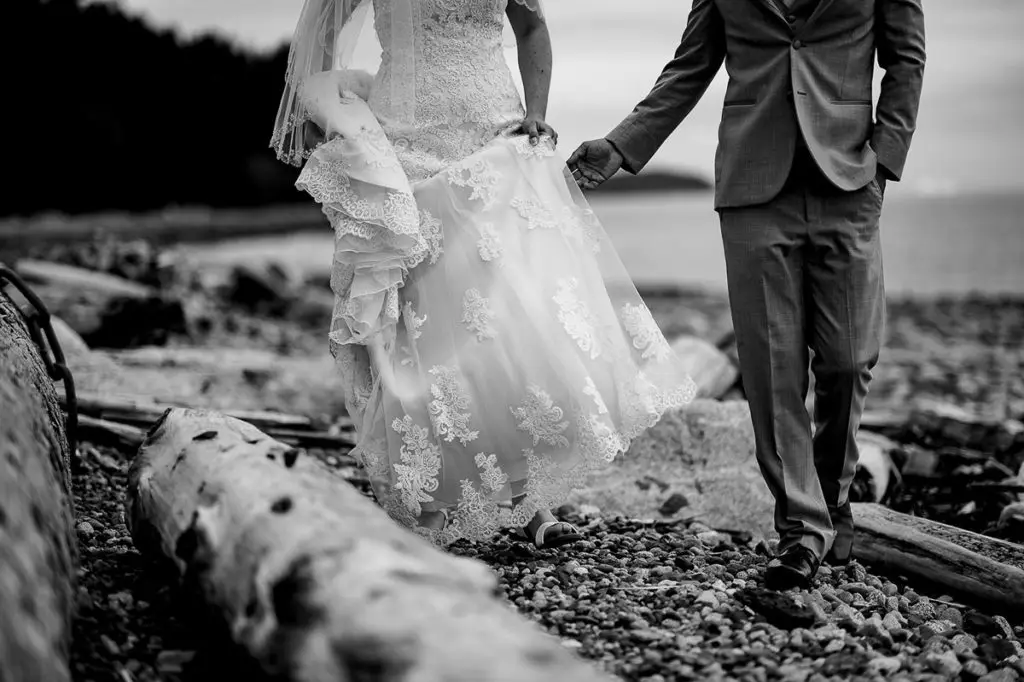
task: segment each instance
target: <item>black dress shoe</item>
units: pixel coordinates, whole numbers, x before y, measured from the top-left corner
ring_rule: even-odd
[[[765,583],[768,588],[774,590],[784,590],[794,588],[804,589],[809,587],[818,570],[820,562],[811,550],[800,544],[785,551],[775,560],[770,563],[765,574]]]

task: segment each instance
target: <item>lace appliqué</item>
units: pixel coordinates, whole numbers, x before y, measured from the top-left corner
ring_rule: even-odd
[[[490,207],[496,200],[497,189],[501,180],[501,175],[491,165],[487,160],[478,158],[463,163],[450,168],[447,175],[448,181],[451,185],[471,189],[469,199],[482,201],[485,207]]]
[[[489,299],[482,296],[479,290],[472,288],[465,292],[463,300],[463,315],[462,320],[468,331],[476,335],[478,341],[482,342],[496,337],[496,332],[490,323],[497,317],[491,307]]]
[[[541,159],[555,156],[555,149],[550,139],[546,137],[542,138],[536,145],[530,143],[529,138],[524,136],[518,136],[513,140],[513,145],[518,154],[524,157],[532,159]]]
[[[441,221],[425,210],[420,210],[419,217],[421,233],[425,242],[426,248],[427,258],[430,264],[435,264],[443,253],[443,227]]]
[[[529,386],[527,390],[530,394],[518,408],[511,408],[513,416],[517,419],[517,428],[531,435],[535,446],[542,441],[556,447],[569,447],[569,441],[564,434],[569,426],[569,422],[564,420],[564,411],[555,404],[551,396],[538,386]]]
[[[413,305],[412,301],[406,301],[404,308],[404,313],[403,317],[408,336],[410,340],[417,340],[422,334],[421,328],[428,318],[427,316],[417,317]]]
[[[403,420],[395,419],[391,428],[403,436],[403,444],[400,449],[401,464],[393,464],[397,480],[394,487],[401,492],[401,496],[407,510],[416,516],[422,513],[421,504],[435,501],[429,493],[438,490],[439,484],[437,477],[441,466],[440,449],[432,442],[430,431],[415,424],[409,416],[405,416]]]
[[[658,362],[667,361],[671,355],[671,349],[646,305],[625,303],[621,309],[621,317],[623,325],[632,338],[634,348],[641,352],[641,357],[645,360],[654,359]]]
[[[475,463],[480,470],[480,477],[483,487],[490,492],[495,493],[501,491],[508,482],[508,476],[500,468],[497,463],[497,454],[489,454],[479,453],[474,457]]]
[[[511,203],[511,207],[517,211],[522,219],[527,220],[527,228],[530,230],[541,229],[554,229],[559,226],[559,222],[551,209],[535,198],[525,199],[516,196]]]
[[[601,353],[601,346],[596,337],[593,322],[593,318],[585,302],[580,299],[576,292],[579,283],[575,277],[558,279],[558,289],[552,300],[558,305],[559,310],[557,315],[565,330],[576,342],[579,348],[592,359],[597,359]]]
[[[480,229],[481,236],[477,243],[478,252],[482,260],[486,262],[491,262],[500,258],[503,253],[503,246],[493,223],[483,223]]]
[[[457,439],[465,446],[479,437],[479,432],[470,430],[469,425],[470,415],[468,411],[470,400],[465,390],[458,382],[456,369],[450,367],[436,366],[429,370],[435,381],[429,386],[432,398],[428,406],[431,420],[438,437],[450,443]]]

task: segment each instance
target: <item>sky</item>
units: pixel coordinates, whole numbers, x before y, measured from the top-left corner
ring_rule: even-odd
[[[928,59],[919,125],[905,174],[905,188],[920,193],[945,195],[964,192],[1024,192],[1024,114],[1024,0],[926,0]],[[560,145],[566,153],[584,139],[603,136],[645,95],[676,46],[685,24],[690,3],[685,0],[645,0],[626,4],[619,0],[547,0],[546,7],[555,55],[549,122],[560,132]],[[103,0],[113,2],[161,27],[174,27],[185,35],[214,30],[252,48],[269,49],[288,40],[301,8],[302,0]],[[722,72],[702,101],[650,165],[689,170],[711,177],[725,77]]]

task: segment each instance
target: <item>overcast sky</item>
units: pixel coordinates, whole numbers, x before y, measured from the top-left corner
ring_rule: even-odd
[[[1020,157],[1024,144],[1024,31],[1024,0],[927,0],[926,7],[929,58],[919,128],[907,169],[909,183],[923,191],[945,192],[963,189],[1024,189]],[[691,4],[686,0],[546,0],[556,59],[549,121],[560,131],[562,146],[573,146],[583,139],[605,134],[647,91],[676,46]],[[301,0],[102,0],[116,3],[160,26],[174,26],[186,35],[213,30],[254,48],[271,48],[289,39],[302,4]],[[722,73],[705,98],[657,157],[655,164],[689,168],[710,176],[724,84]]]

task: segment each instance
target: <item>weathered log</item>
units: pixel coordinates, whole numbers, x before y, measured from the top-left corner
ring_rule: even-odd
[[[71,679],[67,660],[71,628],[70,623],[75,597],[75,544],[69,452],[63,417],[55,396],[56,391],[14,303],[0,291],[0,680],[7,682],[58,682]]]
[[[148,428],[160,418],[167,409],[181,406],[134,398],[117,398],[88,393],[79,393],[77,400],[79,412],[94,417]],[[246,410],[219,410],[222,414],[245,421],[261,429],[286,429],[294,431],[314,431],[315,427],[310,417],[275,412]]]
[[[1024,547],[936,522],[900,513],[876,504],[854,504],[854,515],[857,528],[854,556],[862,562],[929,582],[969,604],[982,606],[995,612],[1021,614],[1024,610]]]
[[[108,274],[67,265],[33,260],[20,260],[14,269],[30,284],[52,313],[60,317],[92,347],[128,347],[145,343],[162,343],[170,332],[185,332],[185,319],[181,302],[163,296],[155,289]]]
[[[372,678],[383,682],[413,679],[425,682],[516,680],[578,682],[606,679],[496,598],[496,578],[483,564],[446,554],[393,522],[381,509],[318,461],[268,437],[249,424],[214,413],[179,409],[169,411],[151,432],[131,466],[126,513],[137,547],[169,556],[229,628],[234,640],[276,679],[313,682]]]
[[[131,449],[139,447],[145,439],[145,431],[137,427],[80,414],[78,420],[78,434],[81,439],[98,444],[113,445]]]
[[[143,442],[146,430],[152,427],[168,409],[182,406],[168,405],[131,399],[110,399],[87,394],[78,396],[79,431],[84,438],[102,443],[112,443],[135,449]],[[312,420],[306,417],[261,411],[229,410],[221,413],[261,428],[267,435],[293,446],[344,449],[352,448],[356,444],[354,434],[345,431],[329,432],[314,430]],[[343,419],[336,426],[351,427],[351,420]],[[60,398],[61,405],[66,409],[65,400]]]

